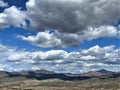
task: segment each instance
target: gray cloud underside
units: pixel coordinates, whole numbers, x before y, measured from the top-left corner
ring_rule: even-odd
[[[31,22],[30,26],[35,29],[41,31],[41,30],[52,29],[56,29],[60,31],[61,32],[68,32],[72,33],[73,32],[77,32],[85,30],[89,28],[90,27],[96,27],[94,28],[104,25],[111,25],[115,24],[120,17],[120,6],[119,4],[120,0],[29,0],[26,5],[27,9],[27,12],[28,18]]]
[[[78,73],[85,72],[91,70],[95,70],[103,68],[106,69],[110,70],[114,70],[119,71],[119,65],[120,63],[118,63],[120,59],[120,49],[115,48],[115,46],[111,45],[113,46],[100,47],[97,45],[92,47],[88,49],[82,50],[78,52],[74,52],[74,51],[69,53],[63,50],[58,50],[44,51],[46,52],[40,51],[35,51],[31,52],[23,50],[17,50],[16,48],[2,45],[1,43],[0,45],[0,59],[1,57],[0,64],[0,70],[7,70],[11,71],[22,70],[26,70],[30,69],[31,70],[42,69],[51,70],[49,71],[66,72]]]
[[[109,26],[114,24],[117,23],[117,22],[120,17],[120,15],[119,11],[120,5],[119,4],[120,0],[29,0],[26,4],[27,11],[22,11],[18,8],[14,6],[9,7],[5,9],[1,14],[0,12],[0,28],[4,28],[9,26],[10,25],[17,26],[22,26],[25,28],[27,28],[27,24],[24,19],[28,19],[30,22],[30,29],[33,28],[33,29],[41,31],[51,29],[57,30],[60,32],[65,32],[69,33],[76,32],[80,32],[86,30],[90,27],[95,28],[106,25]],[[1,5],[3,4],[7,5],[7,3],[5,3],[2,1],[1,0]]]

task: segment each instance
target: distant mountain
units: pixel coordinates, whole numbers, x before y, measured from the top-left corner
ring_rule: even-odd
[[[100,69],[102,70],[96,71],[103,74],[111,74],[116,72],[109,71],[104,69]]]
[[[14,72],[7,72],[8,77],[12,78],[17,77],[25,77],[31,79],[43,80],[46,79],[55,79],[70,80],[82,80],[91,78],[87,76],[82,76],[78,74],[69,74],[71,73],[67,74],[61,73],[57,73],[49,71],[43,70],[38,70],[34,71],[28,71]]]
[[[37,70],[33,71],[26,71],[14,72],[10,72],[9,75],[13,76],[11,75],[15,76],[13,75],[17,76],[21,76],[19,75],[26,76],[33,74],[35,75],[40,74],[38,75],[43,74],[54,74],[54,72],[45,70]]]
[[[5,77],[11,77],[9,78],[18,77],[24,77],[30,79],[44,80],[45,79],[55,79],[70,80],[83,80],[93,78],[105,79],[106,78],[113,78],[120,77],[120,72],[118,73],[113,73],[113,72],[102,69],[103,70],[95,71],[89,71],[89,72],[82,75],[80,74],[75,74],[67,73],[68,74],[61,73],[57,73],[45,70],[28,71],[14,72],[7,72],[1,71],[0,74],[0,78]]]
[[[103,69],[96,71],[90,71],[82,75],[85,75],[83,76],[96,77],[105,76],[106,74],[106,76],[116,73],[114,72]]]
[[[93,77],[98,77],[103,75],[105,74],[95,71],[89,71],[89,72],[84,74],[84,76]]]

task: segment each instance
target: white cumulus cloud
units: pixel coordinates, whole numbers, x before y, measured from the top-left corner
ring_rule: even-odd
[[[0,7],[7,7],[8,5],[8,4],[1,0],[0,3]]]
[[[115,48],[115,46],[109,46],[101,47],[97,45],[89,48],[87,49],[82,49],[84,50],[74,52],[74,51],[68,53],[67,51],[61,50],[40,51],[34,51],[18,50],[17,48],[8,46],[3,46],[5,45],[0,44],[0,59],[1,57],[0,64],[0,70],[16,71],[17,70],[32,70],[36,68],[37,69],[44,69],[52,71],[61,72],[78,73],[85,72],[91,70],[103,69],[115,70],[119,71],[118,69],[120,62],[119,63],[120,57],[119,52],[120,54],[120,50],[119,48]]]

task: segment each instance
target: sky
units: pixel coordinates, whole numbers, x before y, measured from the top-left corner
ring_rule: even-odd
[[[104,69],[112,71],[120,71],[120,4],[120,0],[0,0],[0,71],[10,71],[41,70],[47,70],[56,72],[61,73],[84,73],[89,71],[93,71],[97,70]]]

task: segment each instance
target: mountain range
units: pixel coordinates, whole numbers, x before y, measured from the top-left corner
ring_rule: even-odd
[[[83,80],[93,78],[105,79],[106,78],[113,78],[120,77],[120,72],[115,72],[109,71],[102,69],[98,71],[90,71],[86,73],[82,74],[78,74],[64,73],[57,73],[45,70],[28,71],[13,72],[10,72],[0,71],[0,78],[5,77],[11,77],[9,78],[16,77],[23,77],[27,78],[40,80],[49,79],[54,79],[69,80]]]

